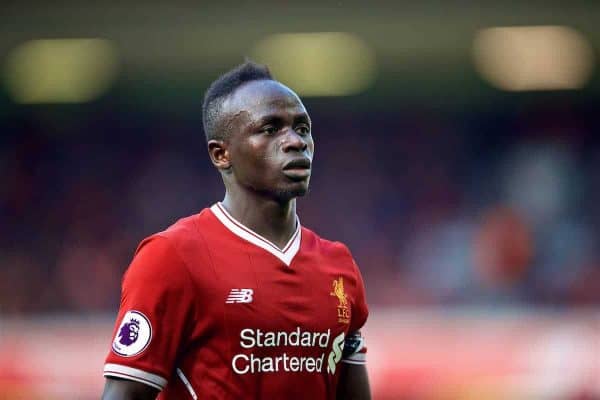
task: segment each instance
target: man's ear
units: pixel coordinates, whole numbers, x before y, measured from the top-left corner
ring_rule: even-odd
[[[208,150],[211,161],[216,168],[223,171],[229,169],[231,166],[231,162],[227,144],[225,141],[212,139],[208,141]]]

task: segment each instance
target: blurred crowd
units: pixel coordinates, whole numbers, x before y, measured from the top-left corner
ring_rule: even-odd
[[[371,305],[438,305],[517,306],[538,305],[566,307],[600,304],[599,202],[600,198],[600,139],[593,135],[600,123],[592,108],[564,102],[543,105],[529,104],[474,110],[442,110],[405,106],[396,111],[374,111],[356,106],[329,106],[307,102],[313,118],[316,153],[310,194],[299,202],[300,222],[323,236],[348,243],[363,273]],[[199,112],[183,116],[80,105],[76,110],[58,108],[54,111],[35,107],[18,109],[0,118],[0,314],[60,312],[115,312],[118,306],[121,277],[140,239],[166,227],[180,217],[195,213],[224,197],[220,177],[208,161]]]

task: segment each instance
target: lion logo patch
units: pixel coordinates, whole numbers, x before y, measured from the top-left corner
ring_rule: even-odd
[[[130,357],[137,355],[144,351],[150,343],[152,336],[152,329],[148,318],[140,312],[135,310],[130,310],[124,315],[112,345],[113,352],[121,356]]]

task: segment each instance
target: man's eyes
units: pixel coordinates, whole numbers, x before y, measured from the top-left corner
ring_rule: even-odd
[[[272,125],[268,125],[261,128],[260,132],[268,134],[272,134],[276,133],[278,129],[274,126]]]
[[[262,133],[269,134],[273,134],[277,133],[280,129],[279,127],[272,125],[268,125],[261,127],[260,132]],[[310,128],[308,125],[304,124],[299,124],[301,125],[296,126],[294,130],[299,134],[304,135],[310,134]]]
[[[300,124],[302,125],[298,125],[295,130],[299,133],[304,135],[309,134],[310,134],[310,128],[309,126],[305,124]]]

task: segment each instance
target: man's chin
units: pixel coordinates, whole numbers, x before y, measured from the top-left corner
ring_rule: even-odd
[[[308,193],[308,184],[304,184],[302,185],[294,185],[297,187],[282,189],[277,191],[276,196],[280,201],[286,201],[290,200],[294,198],[301,197]]]

